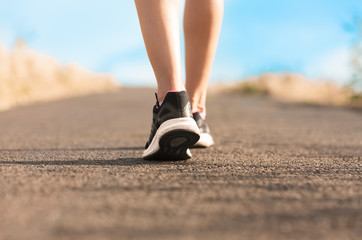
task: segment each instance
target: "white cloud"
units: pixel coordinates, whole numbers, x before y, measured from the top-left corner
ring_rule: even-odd
[[[146,58],[145,59],[141,59],[133,61],[126,62],[122,62],[118,64],[116,64],[110,69],[110,73],[114,74],[121,84],[134,86],[136,85],[151,86],[155,86],[156,82],[152,68],[150,64]]]
[[[12,46],[14,39],[14,37],[12,31],[7,28],[9,27],[2,25],[0,22],[0,44],[7,48],[8,49]]]
[[[215,61],[213,68],[211,73],[210,82],[223,82],[239,80],[242,78],[245,72],[242,65],[238,63],[225,62],[223,63],[220,61]]]
[[[342,48],[335,49],[325,54],[308,63],[305,69],[305,72],[308,77],[316,78],[320,78],[333,81],[342,84],[347,82],[351,77],[353,71],[350,62],[350,49],[344,47],[340,47]]]

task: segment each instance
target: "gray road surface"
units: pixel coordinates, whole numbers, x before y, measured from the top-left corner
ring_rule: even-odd
[[[232,95],[215,95],[209,97],[208,117],[217,145],[209,149],[194,149],[192,160],[171,162],[151,162],[140,159],[150,129],[151,119],[151,109],[154,103],[153,89],[124,89],[119,92],[77,98],[17,108],[0,114],[0,239],[229,239],[361,239],[362,233],[362,113],[349,109],[283,104],[261,98],[247,97]]]

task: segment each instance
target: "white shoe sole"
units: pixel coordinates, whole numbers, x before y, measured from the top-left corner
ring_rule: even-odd
[[[161,124],[147,149],[144,152],[142,158],[150,160],[184,160],[190,158],[191,154],[188,148],[193,146],[200,138],[200,134],[199,129],[194,119],[186,117],[181,118],[177,118],[168,120]]]
[[[209,133],[202,133],[201,132],[200,137],[199,141],[194,145],[194,147],[205,148],[209,147],[213,145],[214,145],[214,141],[212,137]]]

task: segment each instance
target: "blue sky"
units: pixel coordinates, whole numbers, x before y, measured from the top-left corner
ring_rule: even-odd
[[[322,78],[343,83],[347,81],[351,73],[349,65],[349,50],[357,34],[352,24],[355,17],[362,15],[362,1],[352,0],[307,0],[301,1],[279,0],[225,0],[225,12],[222,32],[211,78],[211,82],[222,81],[232,81],[266,72],[297,72],[312,78]],[[0,42],[7,48],[11,48],[17,38],[23,38],[32,49],[57,58],[62,63],[75,62],[93,71],[113,73],[121,83],[128,85],[155,85],[153,73],[147,58],[138,22],[136,11],[132,0],[86,0],[55,0],[51,1],[39,0],[13,0],[3,1],[0,11]]]

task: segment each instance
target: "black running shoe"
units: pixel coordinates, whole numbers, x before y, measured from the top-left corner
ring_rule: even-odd
[[[146,149],[143,154],[143,158],[149,160],[184,160],[190,158],[191,154],[188,148],[192,146],[200,139],[199,129],[192,115],[190,102],[186,91],[182,91],[180,92],[168,92],[161,106],[160,106],[156,94],[156,104],[153,109],[153,119],[150,137],[145,147]]]
[[[214,143],[214,141],[210,133],[210,129],[206,121],[200,116],[199,112],[195,112],[194,114],[193,112],[193,117],[195,120],[199,128],[200,132],[200,138],[198,142],[193,146],[195,147],[206,148],[212,146]]]

